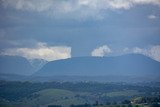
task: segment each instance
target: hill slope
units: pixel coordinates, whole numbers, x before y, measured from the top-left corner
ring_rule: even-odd
[[[33,73],[33,68],[30,64],[25,58],[16,56],[0,56],[0,73],[3,74],[14,74],[25,75],[29,75]]]
[[[33,75],[38,76],[60,76],[64,75],[69,76],[106,76],[110,75],[119,76],[133,76],[131,77],[138,76],[156,76],[160,77],[160,63],[145,56],[137,54],[127,54],[129,55],[125,55],[113,57],[81,57],[73,58],[62,60],[54,61],[47,63],[45,66]]]

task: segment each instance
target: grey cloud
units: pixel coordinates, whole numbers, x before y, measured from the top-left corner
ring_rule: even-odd
[[[34,0],[2,0],[2,2],[3,6],[7,8],[9,7],[13,8],[17,10],[28,11],[32,11],[42,13],[47,13],[47,15],[56,18],[63,18],[63,16],[69,17],[74,19],[78,19],[81,20],[89,18],[101,19],[105,18],[103,17],[103,13],[102,11],[109,9],[113,10],[118,9],[129,9],[134,6],[137,5],[147,4],[156,5],[160,6],[160,1],[158,0],[38,0],[40,1]]]

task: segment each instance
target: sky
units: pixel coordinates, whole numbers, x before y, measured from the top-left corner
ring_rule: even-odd
[[[131,53],[135,53],[142,54],[148,56],[157,61],[160,61],[160,0],[37,0],[0,0],[0,55],[22,56],[30,60],[35,59],[43,59],[49,61],[74,57],[91,56],[97,56],[101,57],[108,56],[114,56],[126,54]]]

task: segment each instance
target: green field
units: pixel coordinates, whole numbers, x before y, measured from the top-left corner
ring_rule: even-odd
[[[97,103],[98,101],[99,105],[93,107],[128,107],[128,105],[122,102],[126,100],[130,100],[131,101],[132,99],[137,100],[143,101],[143,97],[148,96],[155,97],[160,96],[160,87],[156,85],[155,86],[151,86],[127,85],[129,84],[123,85],[119,83],[109,83],[105,84],[97,83],[85,83],[87,82],[81,83],[60,83],[56,82],[52,83],[31,83],[27,82],[23,83],[19,82],[2,82],[0,86],[0,107],[48,107],[48,105],[60,105],[63,107],[71,107],[69,106],[73,104],[76,105],[81,105],[88,104],[93,105]],[[133,104],[132,107],[151,107],[142,103],[146,103],[147,102],[143,102],[140,104]],[[159,101],[160,97],[158,97],[159,99],[152,98],[148,101]],[[109,102],[111,104],[106,104]]]
[[[119,91],[107,93],[104,95],[111,97],[124,96],[133,96],[143,94],[141,93],[136,90],[126,90],[124,91]]]
[[[87,100],[87,98],[91,98],[96,96],[91,94],[93,93],[83,92],[74,92],[66,90],[58,89],[46,89],[38,92],[36,92],[34,93],[28,97],[23,98],[21,101],[22,102],[11,102],[1,103],[1,107],[3,104],[3,107],[9,107],[13,106],[18,107],[22,106],[25,107],[29,106],[30,107],[47,107],[49,105],[62,105],[64,107],[68,107],[72,104],[76,104],[75,105],[79,104],[90,103],[95,103],[92,101]],[[140,93],[135,90],[128,90],[124,91],[120,91],[106,93],[100,94],[98,95],[102,97],[106,96],[111,97],[128,96],[132,96],[140,94]],[[103,106],[106,107],[110,107],[108,106]],[[113,105],[112,107],[114,107]],[[81,97],[82,96],[84,97]]]
[[[23,102],[27,102],[30,105],[35,105],[33,104],[44,106],[50,105],[52,104],[61,105],[65,107],[65,106],[69,106],[69,105],[74,103],[75,104],[82,104],[86,102],[85,100],[81,98],[77,98],[75,97],[77,93],[72,92],[70,91],[58,89],[47,89],[40,91],[32,94],[34,95],[32,96],[37,95],[37,97],[33,97],[27,98],[24,99]]]

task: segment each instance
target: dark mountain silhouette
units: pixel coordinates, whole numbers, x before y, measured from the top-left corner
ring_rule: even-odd
[[[33,73],[33,68],[28,61],[28,60],[25,59],[25,58],[17,56],[10,56],[4,55],[6,56],[0,56],[0,73],[3,74],[14,74],[25,75],[29,75]]]
[[[150,58],[143,55],[135,54],[127,54],[129,55],[125,55],[113,57],[80,57],[67,59],[49,62],[45,65],[37,72],[33,75],[36,76],[46,77],[57,76],[115,76],[113,77],[128,76],[133,78],[135,77],[154,78],[159,78],[160,76],[160,62],[158,62]]]

